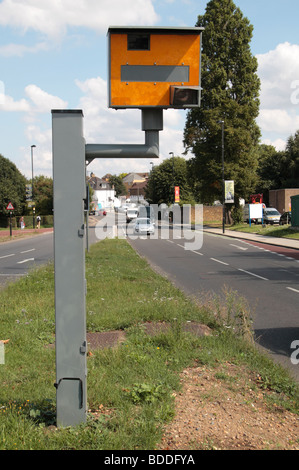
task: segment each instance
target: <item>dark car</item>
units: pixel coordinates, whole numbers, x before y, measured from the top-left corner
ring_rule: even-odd
[[[279,223],[280,225],[289,224],[291,223],[291,212],[285,212],[281,215]]]

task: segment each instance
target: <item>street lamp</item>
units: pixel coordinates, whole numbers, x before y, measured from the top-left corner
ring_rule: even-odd
[[[172,170],[173,186],[173,199],[175,203],[175,190],[174,175],[174,154],[173,152],[169,152],[170,155],[172,155]]]
[[[223,233],[225,233],[225,189],[224,170],[224,121],[222,120],[218,122],[222,125],[222,198],[223,210],[222,221]]]
[[[32,201],[34,205],[34,199],[33,182],[33,148],[36,148],[36,145],[31,145],[31,158],[32,174]],[[33,205],[33,230],[35,227],[35,209]]]

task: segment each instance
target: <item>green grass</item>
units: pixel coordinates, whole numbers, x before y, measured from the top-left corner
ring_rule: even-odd
[[[264,226],[260,224],[254,225],[256,224],[251,224],[251,226],[248,224],[239,224],[235,225],[226,227],[230,230],[233,230],[242,232],[255,233],[262,235],[274,237],[288,238],[293,239],[299,239],[299,230],[295,230],[286,225],[281,226],[277,225],[268,225]]]
[[[92,332],[119,329],[126,329],[126,341],[116,348],[94,351],[87,359],[88,372],[87,381],[89,414],[87,423],[73,428],[55,428],[55,352],[53,347],[55,330],[54,293],[54,273],[52,264],[35,271],[0,291],[1,339],[10,341],[5,345],[5,363],[0,366],[0,449],[99,449],[119,450],[154,449],[159,441],[163,427],[174,415],[174,393],[180,389],[179,372],[193,364],[213,367],[222,362],[231,361],[259,375],[260,384],[273,391],[273,400],[294,411],[298,410],[298,389],[285,371],[264,356],[260,355],[250,342],[245,340],[240,332],[247,331],[249,314],[244,303],[233,293],[227,294],[227,307],[224,315],[217,298],[213,306],[199,306],[186,297],[168,281],[152,271],[146,261],[139,257],[125,240],[105,240],[90,247],[90,252],[86,256],[86,273],[88,289],[86,302],[87,330]],[[211,336],[197,337],[183,332],[182,325],[186,320],[199,322],[210,326],[213,332]],[[171,326],[168,332],[159,334],[153,337],[144,332],[143,322],[168,321]],[[229,322],[233,328],[227,328]]]

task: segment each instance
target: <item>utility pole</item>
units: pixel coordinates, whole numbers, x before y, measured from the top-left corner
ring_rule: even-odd
[[[222,120],[218,122],[222,125],[222,203],[223,207],[222,222],[222,228],[224,234],[225,232],[225,189],[224,170],[224,121]]]

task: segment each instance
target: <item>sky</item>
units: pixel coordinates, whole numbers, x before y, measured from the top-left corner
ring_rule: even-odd
[[[109,26],[149,26],[194,27],[198,15],[204,14],[208,0],[0,0],[0,154],[12,161],[27,178],[31,178],[31,145],[37,145],[33,150],[34,175],[52,176],[52,109],[82,109],[84,117],[83,124],[86,143],[109,144],[144,144],[144,134],[141,129],[141,110],[114,110],[107,107],[107,33]],[[299,0],[234,0],[235,4],[254,27],[251,51],[258,61],[258,74],[261,81],[260,112],[257,122],[261,130],[261,143],[271,144],[278,150],[284,150],[287,139],[299,129],[299,32],[298,28]],[[155,165],[170,157],[169,152],[182,156],[184,149],[182,141],[187,111],[168,109],[163,112],[164,128],[160,133],[160,157],[154,161]],[[92,172],[101,177],[108,173],[149,172],[152,166],[148,159],[131,159],[96,159],[87,168],[87,174]]]

